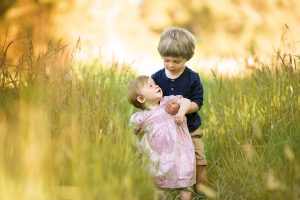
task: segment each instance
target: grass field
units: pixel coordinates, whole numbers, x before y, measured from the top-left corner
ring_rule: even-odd
[[[223,80],[219,76],[213,81],[206,81],[206,104],[201,113],[204,119],[203,129],[206,133],[204,137],[209,164],[208,169],[208,185],[215,189],[217,199],[299,199],[300,176],[299,157],[300,150],[298,144],[300,140],[300,90],[299,57],[294,57],[290,55],[280,56],[273,66],[265,66],[254,72],[252,76],[243,79]]]
[[[114,62],[109,66],[103,66],[101,60],[90,63],[77,64],[70,62],[61,62],[62,56],[57,56],[60,51],[49,52],[39,56],[30,53],[18,66],[10,66],[3,60],[1,67],[0,122],[0,200],[21,199],[27,200],[38,199],[107,199],[111,200],[128,199],[157,199],[157,195],[149,177],[143,168],[143,163],[139,163],[136,153],[136,141],[128,126],[129,117],[135,110],[127,103],[126,94],[127,83],[135,74],[127,67],[121,66]],[[249,77],[230,79],[217,74],[201,77],[205,88],[205,99],[204,106],[200,113],[203,119],[204,140],[206,147],[206,153],[209,164],[207,168],[207,180],[204,190],[209,199],[300,199],[300,147],[300,89],[299,56],[278,54],[271,66],[260,65]],[[169,197],[176,200],[176,192]],[[201,196],[194,195],[194,199],[201,199]]]

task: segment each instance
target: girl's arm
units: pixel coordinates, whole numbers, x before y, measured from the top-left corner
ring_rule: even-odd
[[[189,99],[185,98],[181,98],[178,100],[177,101],[180,106],[178,113],[175,116],[175,121],[178,125],[182,124],[184,120],[185,114],[187,114],[190,109],[192,105],[191,101]]]
[[[132,131],[133,129],[134,134],[138,135],[142,133],[143,129],[143,124],[140,119],[137,115],[138,114],[133,114],[130,119],[129,125],[131,129]]]

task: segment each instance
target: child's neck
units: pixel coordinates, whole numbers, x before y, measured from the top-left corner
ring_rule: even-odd
[[[168,70],[168,69],[165,68],[165,72],[167,77],[171,79],[176,79],[177,78],[184,72],[185,68],[185,66],[183,69],[177,72],[173,72]]]
[[[148,106],[148,110],[154,110],[155,109],[160,105],[158,104],[154,105],[150,105]]]
[[[153,110],[157,108],[160,104],[160,101],[159,101],[156,103],[150,104],[149,102],[146,106],[147,111],[148,110]]]

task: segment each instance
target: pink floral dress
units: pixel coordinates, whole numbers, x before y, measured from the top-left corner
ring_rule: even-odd
[[[136,133],[142,132],[144,133],[139,142],[139,153],[142,155],[149,155],[150,172],[154,179],[157,186],[161,188],[180,188],[192,186],[195,182],[195,156],[193,143],[187,127],[186,118],[184,124],[178,125],[175,122],[174,115],[168,114],[164,109],[167,102],[172,100],[173,101],[182,97],[180,96],[164,96],[162,99],[158,107],[152,110],[143,110],[132,115],[130,120],[134,127]],[[143,129],[145,131],[139,131]]]

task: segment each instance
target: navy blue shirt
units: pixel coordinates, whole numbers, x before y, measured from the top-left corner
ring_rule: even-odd
[[[200,79],[199,74],[193,71],[186,66],[184,72],[180,76],[175,79],[171,79],[166,76],[165,69],[162,69],[158,71],[151,76],[155,83],[161,87],[164,96],[175,95],[181,95],[186,98],[198,104],[199,108],[203,105],[203,93],[204,93],[202,84]],[[192,132],[202,125],[201,119],[198,113],[194,112],[186,115],[189,132]]]

